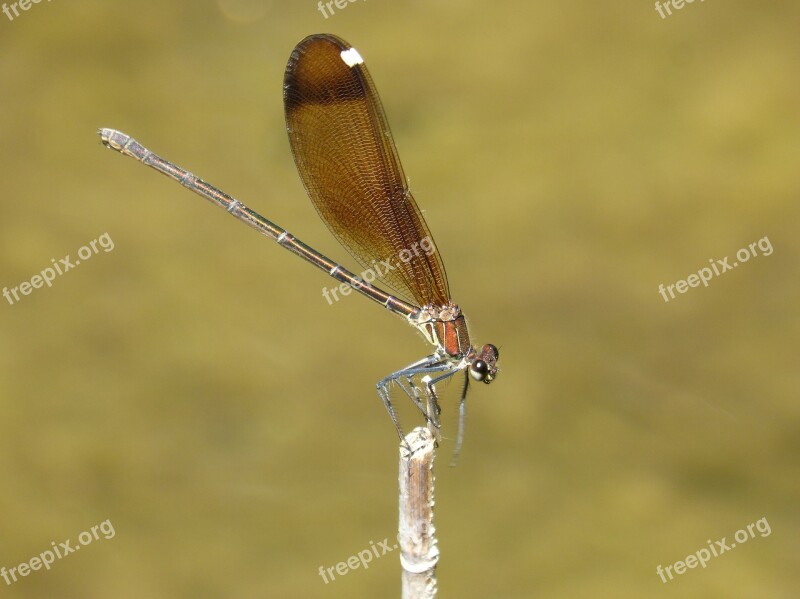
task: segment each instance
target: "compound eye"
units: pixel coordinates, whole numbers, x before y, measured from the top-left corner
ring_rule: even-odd
[[[484,380],[488,373],[489,369],[487,363],[482,360],[478,359],[473,362],[470,366],[470,374],[474,380],[479,382]]]

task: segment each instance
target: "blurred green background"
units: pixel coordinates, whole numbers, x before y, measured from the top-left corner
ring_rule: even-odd
[[[355,267],[318,218],[295,171],[284,127],[281,88],[284,65],[295,43],[310,33],[329,31],[344,37],[363,54],[379,90],[408,176],[447,265],[453,297],[469,316],[474,341],[501,347],[500,377],[470,395],[465,447],[458,468],[447,468],[453,442],[444,442],[436,468],[440,597],[789,598],[800,592],[800,484],[798,160],[800,88],[800,6],[791,2],[696,2],[662,19],[651,2],[356,1],[325,19],[314,2],[220,0],[193,2],[40,2],[13,20],[0,13],[0,287],[14,287],[107,231],[115,245],[14,304],[0,297],[0,564],[10,568],[109,518],[116,533],[10,585],[0,580],[0,595],[31,598],[397,597],[400,571],[396,552],[325,585],[319,573],[396,531],[396,437],[373,386],[380,377],[427,353],[425,341],[401,320],[352,295],[330,307],[320,295],[329,279],[159,174],[101,147],[97,127],[116,127],[243,201],[318,249]],[[670,284],[766,236],[775,250],[665,304],[657,285]],[[664,584],[655,572],[765,516],[772,531]],[[454,437],[458,385],[442,389],[445,436]],[[408,429],[419,421],[406,406],[403,421]]]

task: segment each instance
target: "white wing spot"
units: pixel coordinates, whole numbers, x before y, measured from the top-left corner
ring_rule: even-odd
[[[341,51],[340,55],[342,59],[348,67],[352,67],[359,64],[363,64],[364,61],[356,49],[351,47],[349,49]]]

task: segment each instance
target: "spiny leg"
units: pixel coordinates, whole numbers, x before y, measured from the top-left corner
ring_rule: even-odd
[[[439,422],[438,417],[441,411],[438,402],[438,396],[435,389],[435,385],[439,382],[447,379],[453,376],[463,368],[458,365],[447,364],[447,372],[434,378],[427,376],[423,377],[422,380],[426,387],[428,400],[428,412],[433,415],[429,419],[429,423],[432,417],[435,429],[430,429],[436,438],[438,444],[441,440],[441,436],[439,430]]]
[[[410,453],[411,449],[408,445],[405,439],[405,436],[398,420],[390,399],[390,395],[386,384],[382,381],[376,385],[379,396],[383,402],[386,409],[390,416],[395,427],[401,442]]]
[[[459,421],[456,445],[451,460],[450,467],[455,467],[460,454],[464,435],[465,420],[466,412],[466,397],[470,381],[468,372],[466,370],[464,384],[459,404]]]
[[[428,421],[428,430],[433,434],[437,446],[441,443],[441,436],[439,416],[441,412],[435,388],[431,383],[432,379],[429,375],[425,375],[420,381],[424,384],[427,392],[427,412],[426,416]]]
[[[432,411],[431,406],[432,401],[431,392],[427,384],[431,379],[430,374],[426,374],[421,378],[421,382],[425,384],[426,390],[426,405],[422,403],[422,399],[420,395],[419,387],[415,385],[412,376],[407,376],[407,383],[413,394],[413,399],[415,403],[425,417],[430,429],[431,424],[438,431],[440,425],[438,418],[440,410],[434,396],[433,403],[436,409]],[[438,372],[442,369],[438,367],[435,369],[430,369],[426,372]],[[438,432],[431,431],[438,437]]]
[[[397,374],[406,376],[406,382],[413,395],[404,387],[399,378],[395,381],[412,399],[425,418],[430,430],[436,437],[438,442],[440,435],[438,431],[440,424],[438,418],[440,411],[438,403],[438,398],[432,385],[431,381],[435,382],[453,375],[449,372],[432,380],[430,375],[436,373],[451,369],[452,365],[446,362],[442,362],[444,363],[433,366],[411,369]],[[418,387],[414,384],[413,377],[421,374],[424,374],[420,381],[425,384],[427,406],[423,405],[419,392]]]
[[[424,404],[423,404],[416,387],[413,382],[412,377],[408,376],[405,384],[400,377],[393,380],[406,394],[412,401],[420,412],[427,418],[427,413]],[[407,383],[408,389],[406,386]]]
[[[377,384],[378,389],[384,388],[388,394],[389,383],[396,383],[406,394],[412,401],[423,415],[428,420],[427,410],[420,397],[416,387],[413,382],[413,377],[422,374],[436,373],[450,368],[449,364],[442,362],[440,357],[434,354],[405,368],[390,374]],[[403,382],[402,378],[406,378],[406,383]],[[436,364],[437,360],[442,363]]]
[[[404,372],[415,368],[427,366],[434,363],[440,359],[437,354],[431,354],[411,364],[406,367],[387,376],[376,384],[377,391],[395,427],[401,441],[410,452],[410,450],[405,441],[405,436],[392,405],[390,397],[389,384],[392,382],[398,382],[400,377]],[[415,403],[419,402],[418,407],[423,414],[425,413],[424,409],[418,399]],[[409,397],[416,399],[401,385],[400,385]]]
[[[417,388],[413,383],[413,377],[420,374],[439,373],[452,367],[437,354],[433,354],[412,364],[405,368],[390,374],[376,384],[377,391],[394,424],[401,441],[405,444],[405,438],[390,399],[390,385],[393,381],[405,392],[425,417],[427,422],[434,425],[438,430],[438,422],[432,423],[428,412],[419,395]],[[408,389],[402,381],[404,377],[408,385]],[[441,380],[439,376],[436,380]]]

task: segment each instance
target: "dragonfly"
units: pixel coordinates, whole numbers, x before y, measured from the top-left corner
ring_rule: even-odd
[[[434,347],[431,353],[377,381],[376,389],[403,443],[404,434],[392,403],[391,389],[398,386],[420,411],[439,441],[440,413],[436,385],[461,373],[464,379],[459,404],[459,420],[454,459],[459,453],[463,442],[466,401],[470,380],[489,384],[497,377],[498,347],[486,343],[479,348],[472,345],[464,313],[451,299],[446,271],[431,232],[409,188],[378,92],[359,52],[340,37],[330,34],[313,34],[300,41],[291,54],[284,74],[283,93],[286,124],[291,150],[304,187],[318,213],[336,239],[365,268],[381,263],[392,265],[383,274],[380,287],[340,265],[222,191],[153,152],[125,133],[105,127],[98,131],[104,145],[162,173],[221,208],[354,291],[374,301],[407,321]]]

